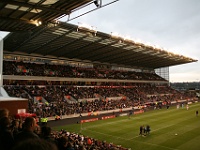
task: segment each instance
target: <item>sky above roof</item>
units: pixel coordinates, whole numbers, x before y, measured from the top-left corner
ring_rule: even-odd
[[[68,23],[78,24],[78,22],[85,23],[92,26],[96,27],[98,31],[107,33],[116,32],[124,36],[129,36],[134,39],[139,39],[145,43],[150,43],[153,45],[158,45],[163,48],[171,52],[193,58],[194,59],[199,60],[200,56],[200,27],[200,0],[119,0],[119,1],[73,20]],[[187,82],[200,81],[200,65],[199,61],[192,63],[170,67],[170,82]],[[74,15],[79,15],[84,11],[80,11]],[[101,0],[105,3],[106,3],[106,0]]]
[[[123,36],[129,36],[134,39],[139,39],[145,43],[150,43],[153,45],[158,45],[163,48],[171,52],[193,58],[194,59],[199,60],[200,56],[200,28],[200,0],[120,0],[112,4],[89,13],[73,20],[67,23],[77,24],[80,22],[96,27],[98,31],[106,33],[116,32]],[[170,82],[187,82],[200,81],[200,65],[199,61],[192,63],[170,67]],[[79,10],[70,16],[72,18],[81,14],[96,7],[97,6],[93,5],[86,9]],[[103,0],[103,5],[115,0]],[[5,33],[0,32],[0,38],[4,37]],[[67,21],[67,18],[63,18],[62,21]]]

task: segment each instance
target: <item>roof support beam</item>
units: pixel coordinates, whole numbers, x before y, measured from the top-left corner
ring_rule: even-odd
[[[15,5],[27,7],[34,9],[39,9],[44,10],[50,12],[51,12],[62,14],[66,14],[68,15],[72,12],[61,10],[59,10],[55,8],[54,9],[46,7],[41,6],[39,5],[35,5],[23,2],[8,0],[1,0],[0,3],[6,4],[10,4]]]
[[[3,39],[0,39],[0,89],[3,85]],[[0,93],[1,93],[1,92],[0,91]]]

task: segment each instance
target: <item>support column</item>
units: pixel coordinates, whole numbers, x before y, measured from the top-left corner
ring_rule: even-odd
[[[0,39],[0,87],[4,86],[3,85],[3,39]],[[0,93],[1,93],[1,92],[0,91]]]

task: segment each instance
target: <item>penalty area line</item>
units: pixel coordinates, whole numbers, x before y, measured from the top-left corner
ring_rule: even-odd
[[[129,139],[123,138],[116,136],[112,136],[114,135],[107,134],[100,132],[98,132],[93,130],[85,129],[85,130],[97,133],[103,135],[104,135],[118,139],[124,140],[127,141],[133,141],[131,140],[140,136],[134,136],[136,137]],[[136,142],[145,144],[159,147],[171,150],[177,150],[179,149],[175,149],[173,148],[160,145],[151,143],[138,141],[134,141]]]

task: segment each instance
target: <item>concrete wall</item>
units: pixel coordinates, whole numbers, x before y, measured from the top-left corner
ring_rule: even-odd
[[[18,113],[18,109],[25,109],[27,113],[28,109],[28,100],[9,100],[3,101],[5,100],[0,100],[0,108],[6,108],[10,111],[10,115],[12,116],[17,114]]]

